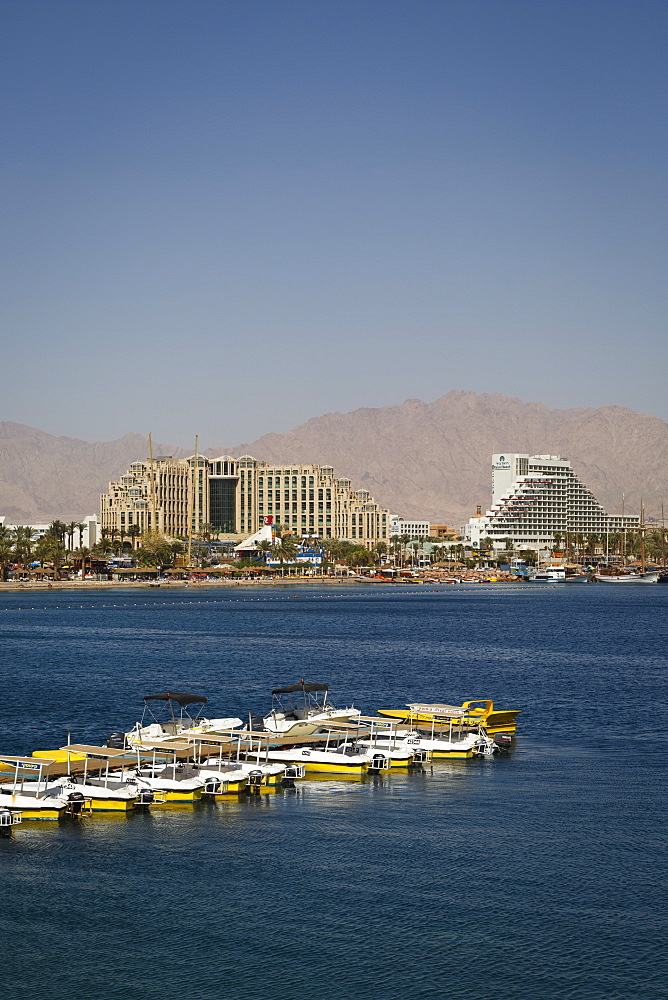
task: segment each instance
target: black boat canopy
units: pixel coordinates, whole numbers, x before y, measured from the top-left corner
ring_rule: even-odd
[[[307,693],[319,691],[328,691],[328,685],[320,683],[306,683],[303,681],[298,684],[272,690],[272,695],[283,694],[298,692],[305,692]]]
[[[181,693],[174,693],[166,692],[168,693],[144,696],[144,701],[153,700],[168,701],[172,700],[184,707],[192,703],[207,703],[207,698],[203,696]]]

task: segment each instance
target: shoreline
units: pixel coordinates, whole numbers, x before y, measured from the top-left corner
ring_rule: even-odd
[[[189,581],[160,581],[158,585],[145,581],[55,581],[50,584],[42,581],[28,582],[16,582],[12,581],[0,582],[0,592],[27,592],[34,591],[53,592],[67,590],[147,589],[163,589],[170,590],[177,589],[232,588],[240,586],[261,586],[332,585],[387,584],[392,581],[363,578],[358,579],[317,577],[313,578],[300,577],[260,579]],[[410,583],[423,583],[423,580],[414,580]]]

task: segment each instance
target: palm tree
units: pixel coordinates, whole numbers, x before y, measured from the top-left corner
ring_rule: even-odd
[[[5,582],[8,578],[9,567],[13,560],[13,544],[12,535],[10,529],[4,525],[0,525],[0,579]]]
[[[282,576],[284,574],[284,562],[293,562],[297,552],[297,543],[289,537],[280,537],[274,548],[274,555],[278,558],[281,565]]]
[[[32,539],[32,528],[24,526],[16,526],[12,531],[14,549],[14,553],[17,561],[24,570],[28,567],[33,546]]]
[[[78,522],[72,521],[67,524],[67,536],[69,541],[68,548],[69,552],[74,550],[74,535],[76,530],[78,526]]]
[[[81,559],[81,579],[84,580],[86,575],[86,563],[90,558],[91,554],[91,550],[87,547],[81,546],[75,553],[76,556]]]
[[[376,541],[373,546],[373,551],[376,557],[374,561],[378,563],[382,563],[382,557],[386,554],[388,549],[387,544],[383,541]]]
[[[257,551],[261,553],[264,561],[266,562],[266,558],[268,553],[272,551],[274,547],[272,544],[272,542],[267,539],[263,539],[257,546]]]
[[[60,569],[65,557],[66,553],[64,542],[57,537],[53,536],[50,541],[49,556],[53,564],[54,572],[54,579],[60,580]]]
[[[49,561],[50,559],[52,541],[47,534],[37,541],[35,548],[35,557],[39,562],[42,569],[44,566],[44,562]]]
[[[596,549],[598,545],[600,540],[599,535],[594,533],[587,534],[587,551],[593,559],[596,553]]]
[[[63,522],[59,520],[54,520],[50,525],[47,533],[56,538],[59,542],[64,543],[64,540],[67,533],[67,525]]]
[[[104,527],[101,531],[101,537],[95,547],[104,557],[113,551],[113,545],[110,536],[110,531]]]

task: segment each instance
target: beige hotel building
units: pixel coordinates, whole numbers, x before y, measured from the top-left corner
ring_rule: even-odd
[[[353,490],[349,479],[335,477],[333,468],[327,466],[272,464],[258,461],[250,456],[209,458],[199,455],[184,459],[164,457],[133,463],[126,474],[110,484],[108,492],[101,495],[101,529],[108,531],[115,529],[126,534],[131,526],[138,525],[142,533],[153,528],[169,536],[186,538],[191,530],[196,537],[204,524],[210,524],[218,534],[246,537],[260,529],[268,516],[297,536],[315,536],[348,540],[370,547],[377,541],[389,541],[390,513],[379,506],[366,490]],[[155,509],[155,526],[152,514]]]

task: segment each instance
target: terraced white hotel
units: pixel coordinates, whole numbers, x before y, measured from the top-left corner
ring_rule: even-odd
[[[609,515],[587,487],[574,472],[568,459],[550,455],[506,454],[492,455],[492,507],[484,513],[474,516],[462,528],[462,536],[476,547],[483,538],[491,538],[497,548],[503,548],[506,541],[511,541],[515,547],[552,547],[556,537],[574,533],[586,535],[595,534],[600,536],[638,527],[639,517]]]
[[[132,464],[126,474],[110,484],[108,492],[101,495],[101,529],[121,531],[127,536],[131,527],[137,524],[141,533],[154,527],[170,537],[187,537],[191,529],[196,536],[206,523],[222,534],[246,538],[266,523],[280,523],[294,535],[344,539],[370,546],[377,541],[388,541],[390,531],[390,511],[379,506],[367,490],[354,490],[349,479],[335,476],[332,466],[269,464],[247,455],[236,458],[227,455],[212,459],[199,455],[183,459],[161,456],[152,461],[139,461]]]

